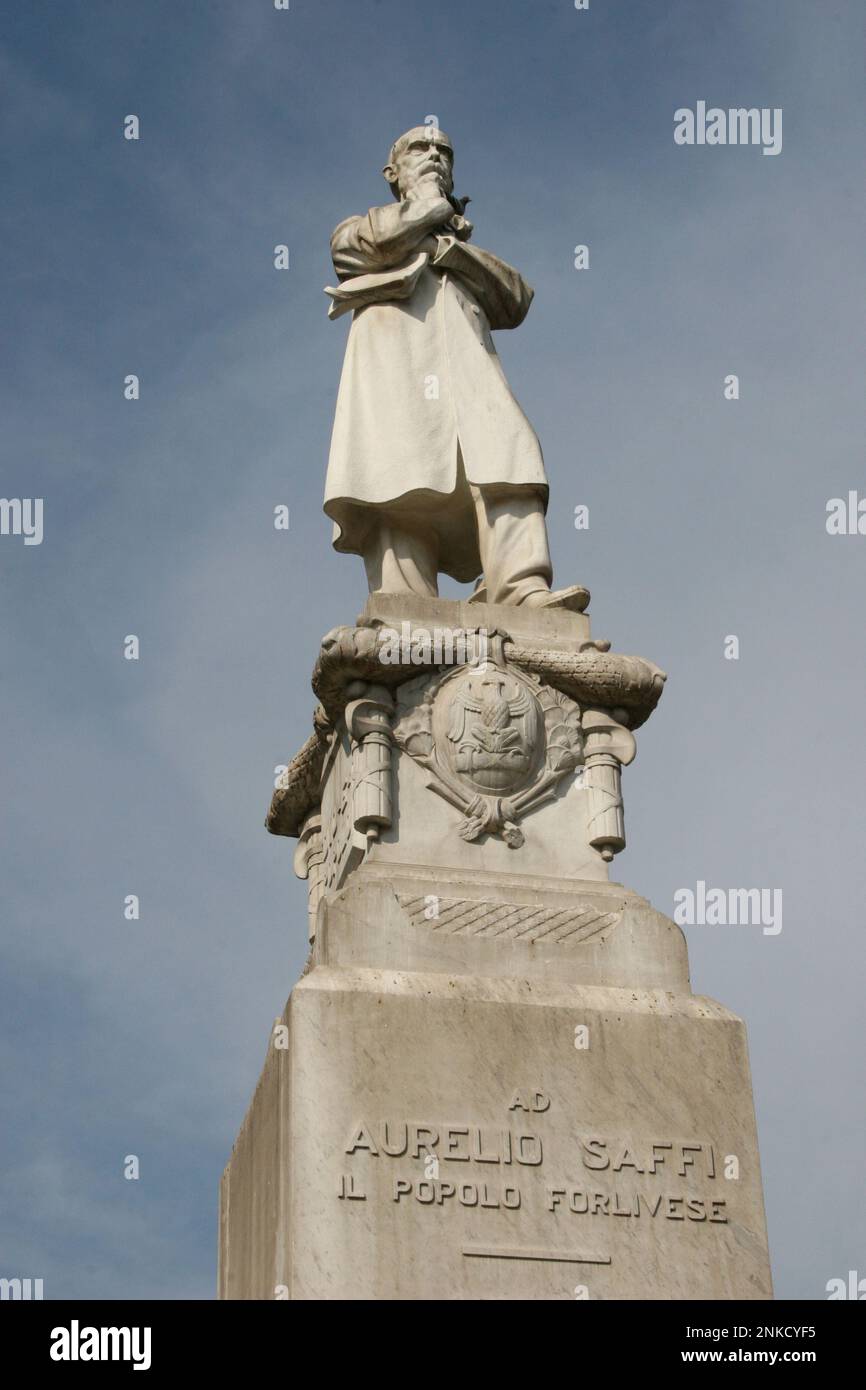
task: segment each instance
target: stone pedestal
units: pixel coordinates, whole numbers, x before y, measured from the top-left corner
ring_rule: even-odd
[[[592,643],[586,614],[527,614],[430,601],[430,606],[377,596],[357,626],[326,637],[313,685],[321,701],[314,736],[295,759],[270,809],[269,829],[298,837],[296,869],[311,880],[311,959],[272,1035],[262,1077],[222,1180],[219,1297],[318,1299],[723,1299],[772,1297],[745,1027],[718,1003],[691,994],[685,941],[677,925],[609,878],[609,862],[625,841],[619,771],[635,754],[634,732],[658,700],[663,676],[648,662],[610,655],[607,643]],[[418,633],[449,621],[452,629],[481,625],[492,638],[484,660],[450,664],[425,649]],[[421,660],[382,660],[388,626],[406,621]]]

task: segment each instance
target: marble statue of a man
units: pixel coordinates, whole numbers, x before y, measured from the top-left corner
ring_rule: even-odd
[[[364,556],[370,591],[435,596],[440,571],[464,582],[481,577],[471,598],[496,603],[583,608],[589,596],[581,587],[551,593],[551,567],[545,523],[548,489],[539,441],[510,389],[491,338],[491,330],[518,327],[528,311],[533,292],[515,269],[485,250],[469,245],[472,227],[463,214],[467,200],[453,198],[453,147],[447,136],[435,126],[410,129],[393,144],[384,172],[396,202],[344,220],[332,234],[331,251],[340,286],[331,289],[330,317],[353,311],[333,429],[324,506],[333,523],[336,549]]]

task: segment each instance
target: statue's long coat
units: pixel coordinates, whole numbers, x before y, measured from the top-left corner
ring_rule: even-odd
[[[448,236],[437,236],[435,252],[417,267],[419,242],[443,220],[440,200],[405,201],[345,220],[330,240],[334,264],[349,305],[358,286],[338,397],[325,491],[325,511],[335,522],[335,548],[362,554],[364,537],[377,510],[406,511],[414,506],[440,532],[440,569],[460,579],[473,578],[480,570],[470,497],[458,470],[458,447],[467,481],[484,486],[530,488],[547,500],[547,486],[539,440],[509,388],[489,330],[519,326],[534,294],[516,270],[491,254]],[[417,263],[409,298],[366,303],[366,297],[406,293],[406,266]]]

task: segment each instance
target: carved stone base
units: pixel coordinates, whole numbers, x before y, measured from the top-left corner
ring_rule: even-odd
[[[462,874],[374,862],[360,866],[348,884],[320,910],[311,964],[353,969],[366,968],[524,979],[554,984],[609,985],[687,993],[690,989],[686,945],[681,929],[642,898],[617,884],[540,880],[520,875]]]
[[[324,638],[312,681],[318,701],[312,736],[288,766],[268,813],[268,830],[298,839],[294,868],[309,881],[311,959],[274,1035],[264,1071],[222,1182],[219,1293],[222,1298],[375,1299],[770,1298],[771,1288],[744,1025],[720,1005],[691,995],[685,941],[678,927],[637,895],[609,880],[609,862],[626,844],[620,772],[635,756],[634,734],[655,708],[665,678],[656,666],[591,638],[587,614],[374,595],[355,626],[336,628]],[[481,630],[487,649],[456,651],[444,646]]]
[[[350,920],[332,926],[330,909],[321,909],[314,965],[294,989],[221,1187],[219,1297],[232,1299],[375,1300],[766,1299],[772,1297],[745,1032],[741,1021],[713,1001],[673,989],[557,983],[551,975],[524,979],[442,970],[347,964]],[[548,960],[578,956],[592,945],[547,935]],[[344,898],[344,909],[381,911],[386,888],[378,887],[366,899]],[[412,931],[424,932],[413,898],[402,907],[394,896]],[[468,955],[485,943],[455,931]],[[361,942],[371,934],[357,918]]]

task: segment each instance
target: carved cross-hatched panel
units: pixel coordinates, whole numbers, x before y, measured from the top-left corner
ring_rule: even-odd
[[[482,939],[505,939],[532,942],[543,941],[570,946],[580,945],[616,925],[622,917],[622,911],[600,911],[594,907],[574,905],[560,909],[487,900],[439,898],[432,904],[429,896],[397,894],[401,906],[413,922],[446,935],[470,936]]]

